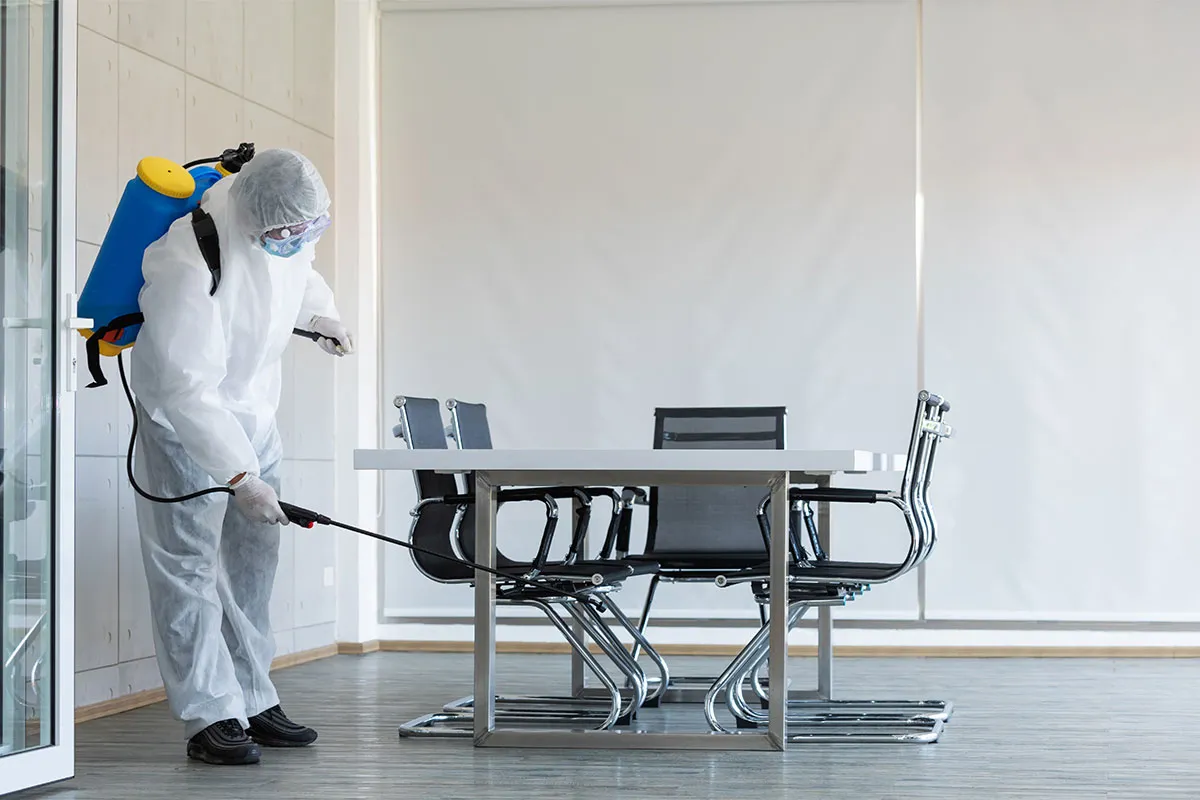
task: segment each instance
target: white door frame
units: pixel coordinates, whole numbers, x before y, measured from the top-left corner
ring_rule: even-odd
[[[69,326],[76,313],[73,304],[76,282],[75,210],[76,206],[77,0],[57,0],[55,107],[54,156],[56,189],[54,253],[55,265],[55,383],[54,446],[52,555],[54,568],[51,601],[53,652],[50,678],[54,712],[52,746],[0,757],[0,795],[73,777],[75,766],[74,698],[75,633],[75,396],[79,334]]]

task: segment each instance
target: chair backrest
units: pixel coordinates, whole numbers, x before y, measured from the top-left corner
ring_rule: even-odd
[[[901,486],[901,494],[906,496],[911,492],[928,487],[933,459],[937,444],[941,439],[950,437],[954,430],[942,420],[950,407],[949,403],[939,396],[926,391],[921,391],[918,396]]]
[[[493,449],[487,412],[486,404],[462,402],[452,398],[447,401],[446,405],[451,415],[450,434],[460,449]],[[459,547],[468,559],[474,559],[475,542],[474,538],[475,508],[473,504],[464,509],[457,540]],[[467,473],[465,477],[465,493],[473,494],[475,490],[475,473]],[[511,561],[498,552],[497,557],[499,563],[509,564]]]
[[[461,449],[493,449],[487,413],[486,405],[479,403],[469,403],[451,399],[446,404],[451,416],[450,432],[452,437]]]
[[[446,404],[451,416],[451,424],[448,429],[449,435],[456,443],[459,449],[493,449],[486,406],[480,403],[467,403],[451,398]],[[475,473],[467,473],[465,477],[465,493],[470,494],[475,491]],[[466,513],[473,518],[473,509],[468,509]]]
[[[940,440],[953,436],[953,428],[943,421],[951,406],[943,397],[923,390],[918,395],[912,431],[901,486],[900,494],[916,516],[921,535],[915,560],[919,563],[927,558],[936,542],[936,521],[927,499],[927,492],[931,480],[934,457]]]
[[[442,557],[409,551],[417,568],[428,577],[438,582],[463,582],[473,578],[473,570],[460,562],[454,544],[460,519],[458,506],[430,501],[436,498],[456,495],[459,489],[454,475],[418,469],[414,473],[419,503],[414,513],[409,542]],[[445,429],[438,399],[399,396],[393,400],[401,418],[395,433],[412,449],[447,449]]]
[[[664,486],[651,488],[646,554],[763,554],[767,553],[756,515],[763,487]],[[709,408],[657,408],[655,414],[654,449],[704,449],[709,450],[784,449],[786,408],[782,407],[713,407]]]
[[[432,398],[398,396],[393,401],[400,414],[400,424],[393,430],[397,437],[403,439],[411,449],[448,449],[445,426],[441,414],[439,400]]]

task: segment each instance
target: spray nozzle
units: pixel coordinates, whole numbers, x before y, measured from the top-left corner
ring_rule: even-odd
[[[325,525],[331,525],[331,519],[323,514],[284,502],[280,502],[280,507],[288,518],[289,522],[305,528],[313,528],[316,524]]]

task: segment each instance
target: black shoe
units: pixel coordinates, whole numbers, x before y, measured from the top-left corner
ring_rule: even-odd
[[[276,705],[260,714],[250,718],[248,734],[252,740],[264,746],[275,747],[302,747],[313,743],[317,738],[317,732],[310,728],[296,724],[287,718],[280,706]]]
[[[231,719],[215,723],[190,739],[187,748],[187,757],[211,764],[224,765],[242,765],[259,763],[261,751],[258,745],[251,741],[237,720]]]

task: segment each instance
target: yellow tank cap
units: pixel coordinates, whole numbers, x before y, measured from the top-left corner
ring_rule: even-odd
[[[137,174],[141,181],[154,191],[169,197],[180,199],[189,198],[195,192],[195,181],[192,175],[180,165],[168,159],[149,155],[139,161],[137,167]]]

